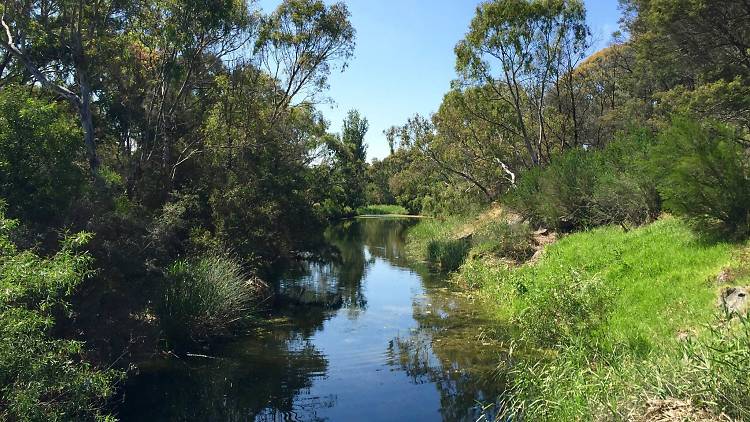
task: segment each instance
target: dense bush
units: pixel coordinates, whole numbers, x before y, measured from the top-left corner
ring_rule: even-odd
[[[196,259],[176,261],[168,270],[161,302],[158,308],[158,314],[167,340],[172,347],[181,348],[212,337],[229,334],[251,319],[254,312],[260,307],[266,287],[260,280],[247,276],[236,259],[225,253],[207,255]]]
[[[750,150],[735,129],[716,123],[700,123],[683,118],[679,118],[659,136],[659,144],[654,150],[654,172],[659,179],[658,189],[664,200],[666,208],[676,214],[684,216],[695,222],[698,228],[720,231],[731,236],[742,237],[750,234]]]
[[[25,224],[60,224],[72,204],[81,193],[85,179],[78,162],[81,158],[80,143],[80,131],[74,118],[62,107],[52,102],[30,95],[29,90],[11,85],[0,89],[0,196],[7,200],[9,217],[22,219]]]
[[[647,132],[633,132],[613,142],[602,150],[573,149],[554,158],[548,166],[527,171],[521,178],[516,188],[507,198],[509,205],[534,224],[561,230],[573,230],[605,224],[643,224],[658,215],[659,201],[652,178],[645,174],[652,140]]]
[[[528,225],[524,223],[508,223],[504,221],[492,222],[478,229],[472,237],[472,242],[475,246],[476,252],[481,253],[488,252],[499,257],[508,258],[518,262],[522,262],[531,257],[535,251],[532,245],[532,233]]]
[[[104,405],[113,392],[114,382],[120,375],[113,371],[101,371],[84,360],[83,344],[77,341],[54,338],[51,333],[55,325],[55,317],[68,309],[67,299],[89,272],[90,258],[74,251],[90,237],[84,233],[67,238],[59,252],[50,258],[42,258],[29,251],[19,252],[7,236],[14,225],[0,213],[0,420],[36,420],[40,421],[75,420],[93,420],[104,416]]]

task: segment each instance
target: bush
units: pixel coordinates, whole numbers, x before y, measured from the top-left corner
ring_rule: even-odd
[[[519,262],[523,262],[532,256],[534,252],[532,245],[532,233],[528,225],[524,223],[509,223],[503,221],[499,222],[493,222],[482,227],[473,234],[472,242],[475,246],[475,250],[480,253],[489,252],[497,256],[511,259]]]
[[[80,131],[74,117],[57,104],[31,95],[28,89],[7,85],[0,90],[0,197],[7,199],[9,217],[22,219],[25,224],[32,223],[48,227],[52,224],[61,225],[67,211],[80,195],[86,183],[85,176],[77,162],[82,158],[82,145]]]
[[[586,277],[573,270],[560,277],[551,284],[545,283],[544,288],[530,287],[524,298],[525,306],[516,318],[523,331],[524,337],[545,346],[555,346],[594,336],[597,329],[605,322],[615,296],[611,287],[606,286],[602,280],[596,277]]]
[[[428,243],[427,248],[427,260],[431,263],[439,266],[441,270],[449,272],[457,270],[464,262],[469,251],[471,245],[469,241],[464,239],[448,239],[446,240],[433,240]]]
[[[741,142],[739,134],[728,126],[711,122],[703,124],[679,117],[659,138],[659,143],[654,150],[654,170],[660,181],[658,188],[664,200],[666,208],[676,214],[684,216],[694,222],[696,227],[704,230],[721,232],[734,237],[747,237],[750,233],[750,156],[747,144]]]
[[[505,200],[513,209],[536,225],[567,231],[607,224],[633,224],[640,225],[658,216],[660,204],[653,179],[646,174],[649,147],[653,141],[647,132],[632,132],[611,143],[603,150],[589,150],[577,149],[568,151],[553,159],[547,167],[534,169],[523,174],[516,188]]]
[[[226,253],[208,255],[197,259],[177,261],[167,270],[166,285],[157,311],[168,342],[172,347],[181,348],[214,336],[228,335],[251,319],[253,313],[260,305],[266,287],[260,280],[251,278],[244,273],[240,264]]]
[[[29,251],[19,252],[7,236],[15,223],[5,219],[0,211],[0,420],[93,420],[105,417],[103,409],[107,400],[114,393],[114,383],[122,374],[110,370],[102,371],[85,361],[82,342],[54,338],[51,333],[55,323],[55,316],[69,309],[68,298],[89,272],[90,259],[87,255],[74,252],[89,239],[85,233],[65,239],[62,250],[50,258],[42,258]]]

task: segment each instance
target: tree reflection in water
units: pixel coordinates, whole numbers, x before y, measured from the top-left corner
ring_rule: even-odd
[[[307,262],[281,279],[276,286],[278,296],[274,319],[251,335],[213,348],[207,352],[218,359],[158,359],[141,367],[141,373],[128,381],[120,414],[123,421],[215,421],[282,421],[349,420],[367,410],[367,420],[397,420],[406,417],[428,420],[439,419],[447,421],[477,420],[482,416],[492,418],[492,409],[483,413],[481,403],[492,403],[500,391],[494,369],[501,358],[498,343],[488,341],[481,328],[491,326],[466,296],[450,290],[443,278],[409,262],[404,252],[404,234],[413,221],[398,219],[363,220],[347,221],[330,229],[326,237],[337,252],[336,257],[325,262]],[[400,400],[401,407],[389,405]]]

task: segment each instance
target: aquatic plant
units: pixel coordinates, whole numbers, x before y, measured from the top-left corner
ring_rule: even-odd
[[[161,301],[158,307],[158,315],[167,340],[171,347],[179,348],[210,337],[230,334],[252,318],[253,313],[260,307],[267,289],[262,281],[245,273],[237,259],[225,252],[208,254],[197,258],[177,261],[168,269]]]

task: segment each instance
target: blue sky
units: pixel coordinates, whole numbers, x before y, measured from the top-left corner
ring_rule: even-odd
[[[382,131],[390,126],[401,124],[416,113],[428,115],[436,110],[455,75],[453,47],[464,35],[480,1],[468,0],[345,0],[351,14],[351,21],[357,32],[355,55],[345,72],[331,74],[328,95],[333,101],[333,105],[323,104],[319,107],[330,124],[330,131],[338,132],[348,110],[356,108],[369,120],[370,128],[366,138],[369,159],[385,157],[388,153],[388,146]],[[585,0],[588,22],[600,48],[610,40],[610,34],[618,28],[619,11],[616,0]],[[280,0],[261,0],[258,4],[269,13],[279,4]]]

